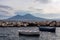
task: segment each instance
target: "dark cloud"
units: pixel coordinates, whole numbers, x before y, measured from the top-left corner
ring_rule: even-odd
[[[9,7],[10,6],[0,5],[0,8],[8,9],[13,10],[13,8]]]
[[[49,3],[51,1],[49,0],[35,0],[41,3]]]

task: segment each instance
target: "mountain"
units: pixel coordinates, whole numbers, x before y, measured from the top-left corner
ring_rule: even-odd
[[[23,16],[19,15],[14,16],[10,18],[7,19],[10,20],[15,20],[18,21],[16,20],[25,21],[42,21],[47,19],[36,17],[30,14],[27,14]]]

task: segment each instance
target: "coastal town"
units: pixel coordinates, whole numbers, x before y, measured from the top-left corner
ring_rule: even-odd
[[[58,21],[46,21],[36,22],[32,22],[28,21],[30,22],[18,21],[6,21],[0,20],[0,27],[26,27],[30,26],[30,27],[34,26],[39,27],[39,26],[43,26],[47,27],[45,26],[52,27],[59,27],[60,26],[60,22]]]

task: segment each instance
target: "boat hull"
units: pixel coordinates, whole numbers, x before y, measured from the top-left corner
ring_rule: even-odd
[[[39,33],[35,33],[31,32],[32,33],[25,32],[21,32],[23,33],[19,32],[19,36],[22,36],[20,35],[25,36],[39,36],[40,34]]]
[[[41,31],[50,32],[55,32],[56,28],[52,27],[39,27],[40,32]]]
[[[39,34],[40,36],[39,31],[19,31],[19,36],[22,36],[20,35],[25,36],[39,36]]]

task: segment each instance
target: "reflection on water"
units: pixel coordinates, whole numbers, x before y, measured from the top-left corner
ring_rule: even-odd
[[[24,36],[20,36],[19,40],[39,40],[39,37],[32,37]]]
[[[40,40],[56,40],[56,34],[55,33],[45,32],[40,32]]]
[[[40,37],[33,37],[21,36],[19,37],[18,33],[19,34],[18,30],[27,30],[27,29],[31,30],[35,31],[34,30],[38,31],[38,28],[36,27],[18,27],[20,28],[16,27],[9,27],[1,28],[0,26],[0,40],[60,40],[60,28],[56,28],[56,33],[44,32],[40,32]]]

